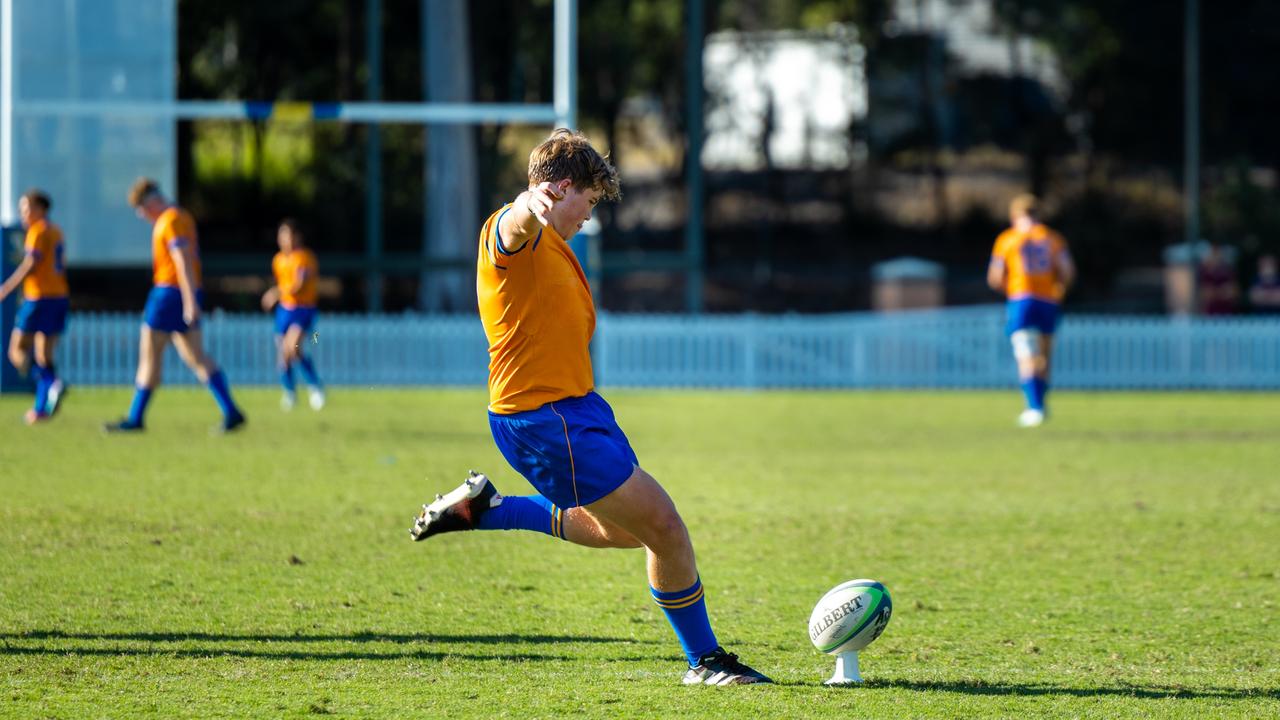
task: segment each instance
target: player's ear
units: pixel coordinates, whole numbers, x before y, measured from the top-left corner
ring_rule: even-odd
[[[566,178],[559,181],[556,186],[558,191],[561,193],[565,193],[572,185],[572,179]]]

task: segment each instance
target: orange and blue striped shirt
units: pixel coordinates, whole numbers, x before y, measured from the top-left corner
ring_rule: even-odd
[[[1065,291],[1058,272],[1059,262],[1065,257],[1069,257],[1066,243],[1060,235],[1042,224],[1037,223],[1024,231],[1017,228],[1009,228],[998,236],[992,252],[992,262],[1002,263],[1006,272],[1006,296],[1011,300],[1030,298],[1060,304]]]
[[[315,308],[317,301],[318,262],[315,255],[310,249],[300,248],[287,253],[281,251],[275,255],[272,262],[272,268],[280,293],[280,304],[287,309],[294,309],[300,307]]]
[[[28,229],[24,244],[25,253],[33,259],[35,264],[33,270],[23,279],[23,297],[28,300],[63,298],[68,297],[69,289],[65,274],[63,237],[60,228],[44,219],[32,223]]]
[[[192,290],[201,288],[201,267],[197,234],[194,218],[189,212],[176,206],[170,206],[154,222],[152,238],[153,266],[153,281],[155,286],[179,287],[178,271],[170,252],[184,246],[190,248],[190,274],[193,285]]]
[[[500,217],[512,207],[508,204],[491,215],[482,228],[478,244],[476,289],[480,316],[489,344],[489,411],[502,415],[534,410],[547,403],[588,394],[594,386],[589,344],[595,329],[596,314],[588,281],[570,246],[550,227],[543,227],[537,236],[513,251],[506,251],[499,236]]]

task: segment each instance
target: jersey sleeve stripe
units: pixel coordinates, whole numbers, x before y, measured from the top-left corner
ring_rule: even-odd
[[[512,209],[509,208],[500,214],[494,228],[494,234],[496,239],[495,246],[498,252],[507,256],[512,256],[518,253],[528,245],[530,241],[527,241],[515,250],[509,251],[505,248],[501,237],[500,230],[502,219]]]

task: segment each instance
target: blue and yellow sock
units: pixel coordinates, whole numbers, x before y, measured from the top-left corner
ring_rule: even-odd
[[[532,496],[504,496],[500,505],[489,509],[481,515],[477,529],[488,530],[529,530],[544,533],[564,540],[563,519],[564,511],[539,494]]]
[[[297,361],[304,379],[308,386],[319,390],[322,386],[320,380],[311,359],[305,355],[299,354]]]
[[[33,407],[36,413],[43,415],[47,412],[47,403],[49,390],[54,380],[55,376],[51,368],[36,364],[32,368],[32,373],[36,381],[35,396]]]
[[[676,592],[665,592],[650,588],[655,601],[663,610],[675,633],[688,659],[690,666],[695,666],[701,657],[717,648],[718,644],[708,619],[703,588],[699,577],[690,588]]]
[[[291,394],[295,393],[296,387],[294,376],[292,362],[284,365],[280,372],[280,379],[282,387],[286,392]]]
[[[129,423],[141,427],[143,424],[144,416],[152,394],[152,389],[140,387],[136,387],[134,397],[129,412],[128,419]]]
[[[222,411],[225,417],[233,417],[240,414],[231,396],[228,382],[224,373],[219,369],[209,377],[207,385]]]

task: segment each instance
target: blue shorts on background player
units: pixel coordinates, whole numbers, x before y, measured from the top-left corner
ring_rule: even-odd
[[[1007,302],[1006,310],[1007,319],[1006,328],[1006,335],[1011,336],[1019,330],[1034,330],[1046,336],[1051,336],[1055,334],[1060,316],[1060,308],[1057,303],[1031,298],[1023,298]]]
[[[48,335],[60,335],[65,332],[69,307],[69,299],[64,297],[24,301],[15,316],[15,328],[28,334],[42,333]]]
[[[154,330],[167,333],[185,333],[192,329],[197,329],[201,326],[198,317],[190,327],[184,318],[183,297],[178,287],[161,286],[152,288],[148,296],[144,310],[144,324]],[[195,295],[196,305],[202,310],[205,304],[203,290],[196,290]]]
[[[278,304],[274,312],[274,331],[276,335],[285,335],[292,326],[296,326],[304,334],[311,332],[315,324],[317,310],[313,307],[302,307],[288,308]]]

